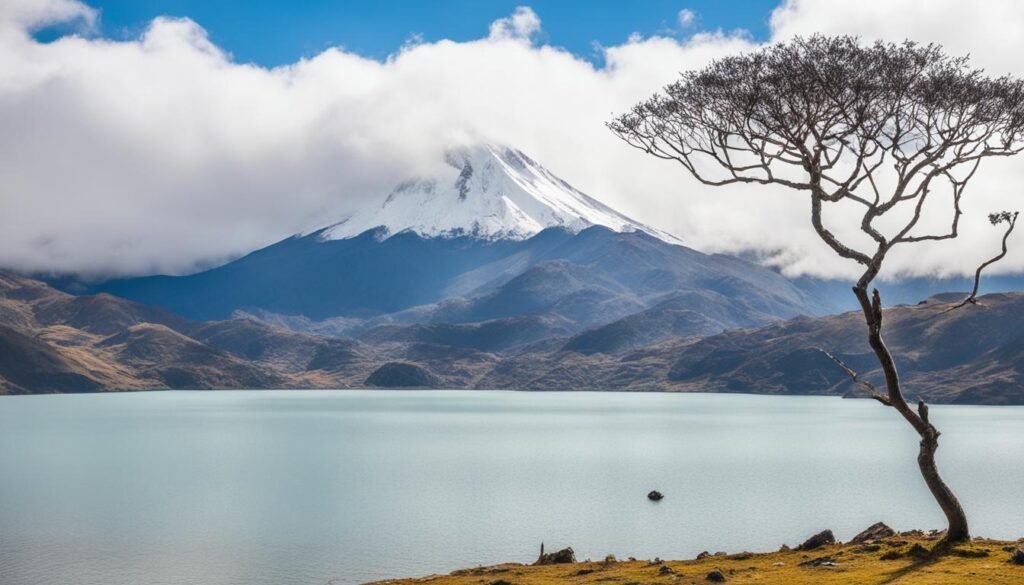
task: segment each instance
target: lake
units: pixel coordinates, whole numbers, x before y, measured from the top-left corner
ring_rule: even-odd
[[[0,397],[0,584],[267,585],[354,583],[388,577],[421,575],[481,564],[534,560],[542,540],[550,550],[571,545],[580,557],[690,558],[702,551],[774,550],[829,527],[843,540],[880,519],[897,529],[941,527],[943,519],[916,470],[917,438],[896,413],[870,400],[734,395],[432,391],[251,391],[247,392],[186,392]],[[931,417],[943,432],[938,464],[964,504],[976,535],[1011,539],[1024,535],[1024,408],[934,406]],[[654,488],[666,498],[654,504],[645,497]]]

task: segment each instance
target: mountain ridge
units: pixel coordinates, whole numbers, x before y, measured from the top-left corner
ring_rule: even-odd
[[[221,267],[183,277],[155,276],[93,284],[87,292],[104,292],[150,305],[157,305],[196,320],[225,319],[237,311],[259,311],[320,320],[339,317],[368,319],[418,310],[420,322],[478,321],[550,310],[567,317],[575,308],[573,319],[585,328],[599,319],[611,320],[660,302],[660,297],[684,288],[717,291],[723,303],[735,302],[748,307],[749,317],[737,325],[761,324],[766,319],[825,312],[825,308],[776,271],[721,255],[707,255],[685,247],[667,243],[642,231],[616,232],[603,226],[591,226],[574,234],[562,228],[548,228],[525,240],[481,240],[465,236],[430,239],[408,231],[382,240],[371,230],[351,239],[324,240],[317,234],[287,239]],[[600,311],[587,314],[587,306]]]
[[[694,314],[685,309],[696,305],[695,298],[673,297],[653,308],[571,335],[565,320],[547,315],[529,315],[476,323],[376,327],[359,333],[355,338],[292,331],[249,318],[195,322],[109,295],[77,297],[54,290],[40,282],[0,272],[0,393],[86,392],[153,389],[306,388],[427,387],[478,389],[713,392],[863,396],[863,392],[821,350],[831,351],[875,383],[881,383],[857,312],[823,317],[797,317],[754,328],[708,329],[706,321],[719,313]],[[947,312],[962,295],[944,295],[919,304],[885,308],[886,335],[899,363],[907,395],[938,403],[985,404],[1024,404],[1024,292],[983,295],[978,304]],[[63,306],[94,307],[108,327],[97,329],[93,321]],[[168,324],[145,321],[152,316]]]

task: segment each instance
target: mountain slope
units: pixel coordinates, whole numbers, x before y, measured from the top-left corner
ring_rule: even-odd
[[[481,240],[469,237],[425,238],[409,231],[380,241],[373,231],[347,240],[322,240],[317,234],[286,240],[219,268],[186,277],[151,277],[102,283],[97,290],[166,308],[196,320],[225,319],[240,310],[251,314],[303,316],[316,321],[338,317],[366,319],[369,326],[480,322],[532,314],[547,314],[570,321],[568,334],[650,308],[679,291],[691,291],[702,300],[695,312],[732,313],[731,326],[758,326],[775,319],[820,312],[821,308],[790,281],[771,270],[725,256],[703,254],[682,246],[669,244],[643,232],[616,232],[598,225],[574,234],[554,227],[525,240]],[[349,322],[351,330],[363,329]]]
[[[97,348],[107,350],[117,362],[131,368],[140,378],[153,381],[156,387],[187,388],[244,388],[281,387],[285,385],[285,378],[271,369],[248,361],[211,347],[159,324],[143,323],[134,325],[104,339],[97,344]]]
[[[364,379],[379,364],[366,359],[359,343],[350,340],[297,333],[244,319],[199,324],[160,309],[107,295],[72,296],[53,289],[40,282],[0,271],[0,393],[80,392],[161,388],[248,388],[345,386]]]
[[[275,369],[294,374],[316,370],[339,372],[351,370],[362,373],[361,365],[368,359],[369,350],[360,343],[351,339],[313,335],[285,330],[249,318],[238,318],[229,320],[204,323],[193,331],[191,337],[211,347],[228,352],[240,358],[267,365]]]
[[[945,312],[962,295],[944,295],[916,305],[895,307],[885,310],[885,338],[899,366],[905,393],[911,397],[920,395],[937,402],[994,403],[1024,404],[1024,293],[1002,293],[983,296],[979,304]],[[815,319],[800,318],[751,331],[731,331],[695,342],[678,355],[667,376],[671,384],[682,389],[723,392],[841,394],[864,395],[864,388],[851,383],[845,373],[817,348],[828,350],[881,388],[885,383],[867,344],[862,317],[857,311],[845,314]]]
[[[398,342],[435,344],[459,348],[469,348],[485,351],[501,351],[528,344],[543,339],[567,335],[572,328],[571,323],[567,319],[548,314],[532,314],[487,321],[467,323],[416,324],[404,326],[393,325],[376,327],[365,332],[359,336],[361,340],[372,343]]]
[[[569,233],[554,228],[524,242],[508,240],[483,241],[468,237],[425,238],[409,231],[383,240],[379,231],[369,231],[355,238],[340,240],[324,240],[319,232],[306,236],[289,238],[218,268],[183,277],[157,276],[110,281],[93,286],[92,292],[106,292],[147,304],[162,306],[192,319],[202,320],[227,318],[236,310],[257,309],[287,315],[301,315],[318,320],[339,316],[367,317],[394,312],[443,300],[445,291],[453,279],[469,270],[497,261],[511,254],[545,246],[548,241],[571,237]]]
[[[655,306],[673,297],[682,302],[678,307],[717,315],[730,314],[730,326],[756,326],[778,319],[820,311],[816,304],[788,280],[775,272],[728,256],[707,255],[682,246],[669,245],[642,232],[618,233],[602,227],[592,227],[536,256],[521,273],[498,285],[483,285],[475,291],[478,295],[463,303],[440,308],[432,319],[450,321],[476,321],[536,312],[553,312],[587,327],[608,322]]]
[[[0,324],[0,394],[18,394],[33,393],[42,388],[48,391],[65,393],[98,391],[103,387],[94,377],[61,354],[58,349],[41,340],[22,333],[10,327]]]

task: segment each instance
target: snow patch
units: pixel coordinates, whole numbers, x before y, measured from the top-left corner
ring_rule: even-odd
[[[453,149],[446,153],[445,160],[456,172],[455,178],[412,179],[399,184],[379,203],[368,206],[322,231],[321,237],[326,240],[348,239],[374,228],[382,228],[390,235],[410,231],[425,237],[451,237],[467,235],[487,240],[506,239],[526,239],[549,227],[561,227],[575,233],[597,224],[620,232],[641,231],[673,244],[681,243],[677,238],[628,218],[576,189],[517,149],[494,145],[481,145],[471,148]]]

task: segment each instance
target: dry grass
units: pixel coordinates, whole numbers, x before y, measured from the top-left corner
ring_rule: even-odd
[[[728,584],[747,585],[811,585],[844,584],[959,585],[970,584],[1007,585],[1024,583],[1024,566],[1009,564],[1010,553],[1019,543],[985,540],[978,540],[955,548],[953,554],[935,558],[917,558],[908,552],[916,544],[931,548],[937,542],[933,539],[897,536],[877,542],[872,546],[840,544],[806,552],[794,551],[750,555],[746,553],[687,561],[667,561],[583,562],[570,565],[535,566],[510,564],[457,571],[449,575],[382,581],[376,585],[546,585],[563,583],[589,585],[708,584],[707,575],[716,569],[722,572]],[[800,563],[830,556],[835,566],[801,567]],[[887,553],[900,555],[897,559],[883,560]]]

